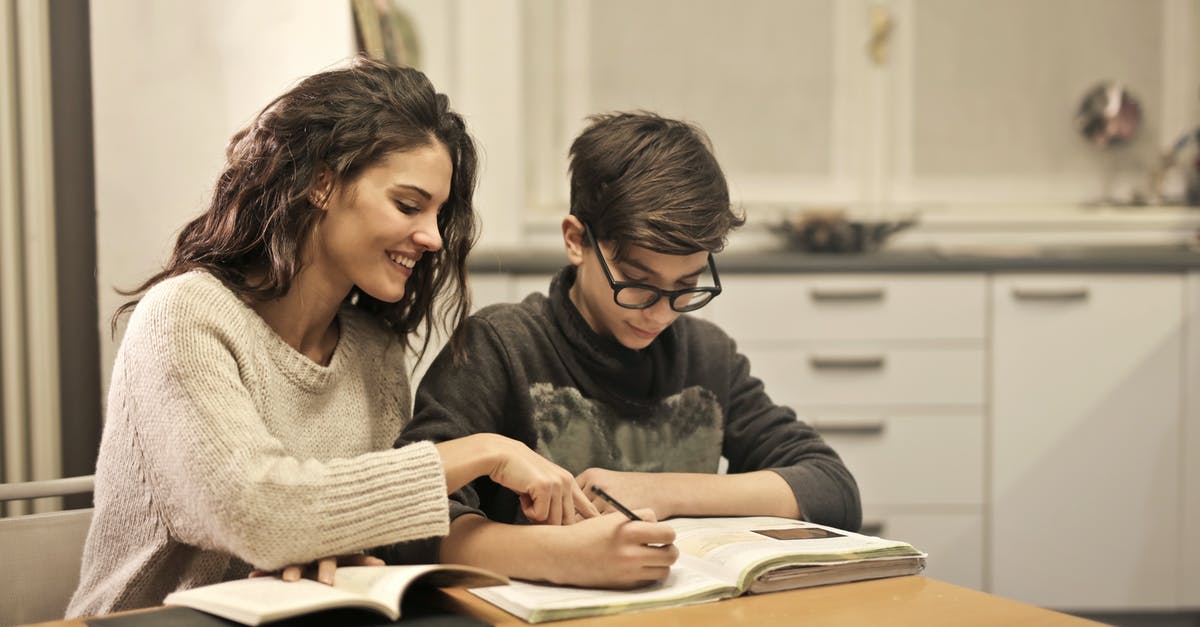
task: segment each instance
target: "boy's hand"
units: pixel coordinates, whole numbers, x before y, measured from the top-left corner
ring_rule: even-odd
[[[654,511],[657,519],[666,519],[675,514],[668,501],[670,491],[664,489],[661,475],[657,473],[627,472],[615,471],[598,468],[588,468],[574,479],[584,494],[589,495],[592,503],[600,512],[612,512],[616,509],[591,491],[592,486],[598,487],[626,506],[633,509],[648,508]]]
[[[549,578],[553,583],[588,587],[631,588],[650,584],[665,579],[679,554],[678,549],[674,546],[675,532],[673,528],[655,521],[653,510],[634,510],[643,521],[631,521],[623,514],[613,513],[588,519],[570,527],[554,529],[552,553],[565,557],[554,561],[556,569]]]

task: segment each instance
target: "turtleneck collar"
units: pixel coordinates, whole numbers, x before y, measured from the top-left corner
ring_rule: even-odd
[[[552,317],[562,336],[570,346],[573,358],[565,361],[577,363],[579,371],[572,374],[592,380],[602,389],[610,390],[617,397],[608,400],[640,405],[644,402],[655,402],[665,396],[680,392],[684,368],[674,367],[678,344],[675,325],[665,329],[646,349],[636,350],[626,347],[611,337],[602,337],[591,328],[570,298],[570,290],[577,278],[576,266],[567,265],[555,276],[550,287],[549,300]]]

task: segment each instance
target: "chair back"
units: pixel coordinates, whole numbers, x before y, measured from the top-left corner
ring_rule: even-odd
[[[83,547],[94,509],[88,508],[0,518],[0,627],[59,619],[63,618],[70,598],[78,584]],[[31,482],[23,484],[0,484],[0,501],[49,496],[58,496],[91,490],[91,477],[62,480],[48,490],[46,485],[54,482]]]

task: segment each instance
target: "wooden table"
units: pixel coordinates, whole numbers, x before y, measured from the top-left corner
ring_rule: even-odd
[[[712,627],[743,624],[758,627],[836,625],[854,626],[873,625],[910,625],[960,627],[964,626],[1045,627],[1100,625],[1091,621],[920,576],[907,576],[757,595],[682,607],[617,615],[542,623],[556,627]],[[443,589],[447,598],[447,607],[501,627],[527,627],[527,623],[479,599],[465,589]]]
[[[757,595],[682,607],[609,616],[543,623],[557,627],[712,627],[744,624],[758,627],[836,625],[854,626],[873,625],[910,625],[959,627],[980,625],[1042,627],[1100,625],[1094,622],[920,576],[907,576]],[[527,623],[475,597],[464,589],[446,589],[447,607],[501,627],[527,627]]]
[[[1068,627],[1100,624],[1094,622],[919,576],[908,576],[740,597],[735,599],[674,608],[545,623],[554,627],[700,627],[750,624],[756,627],[837,625],[852,626],[876,625],[899,626],[910,625],[960,627],[965,625],[974,626]],[[461,587],[442,590],[440,600],[448,609],[471,616],[500,627],[527,627],[527,623],[477,598]],[[82,619],[38,623],[38,627],[85,627]]]

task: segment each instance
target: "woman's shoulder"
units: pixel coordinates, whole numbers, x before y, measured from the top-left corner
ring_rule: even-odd
[[[208,271],[202,270],[192,270],[163,280],[151,287],[136,305],[130,322],[132,326],[140,319],[154,318],[173,325],[194,324],[203,319],[220,325],[237,324],[252,311],[234,292]]]

